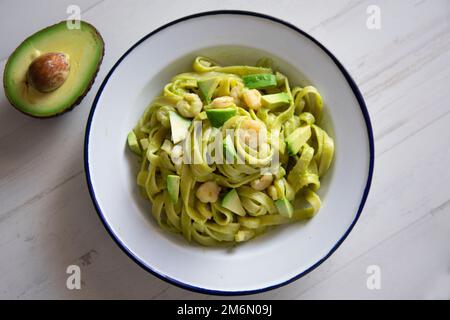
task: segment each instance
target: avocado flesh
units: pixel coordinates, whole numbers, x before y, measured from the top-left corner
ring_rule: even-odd
[[[225,163],[230,163],[230,164],[234,163],[234,159],[237,158],[237,153],[235,148],[234,145],[232,137],[229,135],[224,139],[223,143],[224,149],[224,159]]]
[[[173,144],[176,144],[180,142],[186,138],[189,132],[190,124],[191,126],[191,121],[184,118],[172,111],[170,111],[169,114],[169,118],[171,127],[171,131],[172,139]]]
[[[210,79],[198,81],[198,86],[202,99],[208,104],[210,103],[215,90],[218,86],[220,81],[218,78],[213,78],[211,79]]]
[[[284,198],[275,201],[275,205],[280,215],[284,216],[288,218],[292,218],[294,211],[294,209],[292,205],[289,201],[288,199]]]
[[[264,107],[271,109],[275,109],[279,107],[285,106],[290,104],[290,97],[287,93],[283,92],[279,93],[272,94],[261,96],[261,102]]]
[[[222,126],[228,120],[236,115],[236,109],[232,108],[225,108],[223,109],[210,109],[206,110],[206,113],[208,118],[213,126],[214,127],[218,128]]]
[[[129,147],[131,151],[137,155],[141,155],[141,149],[137,140],[137,138],[134,132],[132,131],[128,134],[127,138],[127,142]]]
[[[6,65],[3,78],[4,87],[6,96],[12,105],[20,111],[33,117],[44,118],[56,116],[70,110],[81,102],[93,83],[102,61],[104,53],[104,43],[102,37],[93,26],[83,21],[80,22],[80,29],[68,30],[66,20],[57,24],[44,29],[34,34],[21,43],[17,49],[11,54]],[[64,83],[57,89],[51,92],[44,93],[39,91],[28,83],[27,78],[28,68],[34,60],[41,55],[50,52],[62,52],[68,56],[70,61],[70,72]]]
[[[232,190],[228,192],[225,196],[222,201],[222,206],[227,209],[240,216],[245,216],[246,212],[242,205],[236,189],[232,189]]]
[[[168,175],[167,178],[167,188],[169,196],[170,199],[172,203],[176,204],[178,202],[179,196],[180,183],[181,179],[180,176],[174,175]]]
[[[243,77],[243,80],[246,87],[250,89],[261,89],[269,87],[276,86],[277,84],[276,77],[272,74],[251,74],[253,75],[248,75]]]

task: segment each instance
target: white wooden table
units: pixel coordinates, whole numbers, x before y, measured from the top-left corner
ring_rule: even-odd
[[[82,18],[94,24],[101,31],[106,43],[106,55],[95,85],[79,107],[65,116],[43,121],[29,118],[9,107],[2,90],[0,94],[0,298],[71,298],[162,298],[210,299],[214,297],[189,292],[163,282],[140,268],[120,250],[106,232],[95,212],[86,187],[82,155],[85,125],[92,101],[101,81],[117,59],[136,41],[162,24],[191,13],[220,9],[237,9],[257,11],[279,17],[292,23],[313,35],[333,52],[348,69],[363,92],[371,115],[376,143],[376,159],[373,185],[364,211],[354,230],[336,253],[317,269],[300,280],[280,289],[246,298],[256,299],[375,298],[450,298],[450,0],[349,1],[239,0],[153,1],[74,0],[2,0],[0,4],[0,69],[2,73],[8,55],[27,35],[67,17],[66,9],[69,4],[78,4],[82,10]],[[66,267],[74,263],[81,267],[82,290],[67,290],[66,285]],[[369,17],[366,11],[369,5],[378,5],[381,15],[381,30],[368,30],[366,22]],[[367,267],[377,265],[381,272],[381,290],[369,290],[367,286]]]

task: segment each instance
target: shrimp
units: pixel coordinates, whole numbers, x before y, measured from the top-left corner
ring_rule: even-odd
[[[197,189],[196,194],[196,196],[201,202],[206,203],[213,203],[217,201],[218,199],[221,188],[220,187],[216,182],[212,181],[208,181],[204,183]]]
[[[183,148],[182,145],[178,144],[172,148],[172,150],[170,156],[172,161],[176,167],[180,166],[182,163],[183,152]]]
[[[224,108],[234,105],[234,100],[232,97],[228,96],[223,96],[215,99],[211,102],[210,107],[215,109]]]
[[[249,131],[253,131],[257,133],[258,133],[263,129],[263,123],[259,121],[250,119],[246,119],[242,121],[241,125],[241,129]]]
[[[230,96],[234,99],[234,103],[237,105],[240,105],[241,103],[242,87],[240,86],[234,86],[231,90],[230,92]]]
[[[162,106],[157,110],[156,115],[157,120],[161,123],[163,127],[168,128],[170,128],[169,112],[172,111],[174,111],[174,108],[170,106]]]
[[[239,129],[239,135],[242,141],[254,149],[257,149],[258,145],[266,142],[266,135],[267,131],[265,126],[262,122],[255,120],[247,119],[242,121],[241,125]]]
[[[266,175],[263,175],[259,178],[255,180],[253,180],[250,184],[250,186],[254,189],[258,191],[262,191],[269,187],[272,184],[273,180],[273,175],[269,174],[264,174]]]
[[[201,101],[200,97],[196,94],[191,93],[187,93],[186,95],[185,93],[183,100],[181,100],[177,103],[176,107],[179,113],[183,116],[189,118],[193,118],[198,115],[201,111],[203,107],[202,101]]]
[[[244,101],[249,108],[254,110],[258,110],[261,106],[261,93],[256,89],[248,90],[247,88],[242,94]]]

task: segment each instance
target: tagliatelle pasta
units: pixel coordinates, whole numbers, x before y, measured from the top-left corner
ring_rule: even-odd
[[[152,101],[128,137],[129,148],[140,156],[141,166],[136,180],[143,195],[151,201],[153,216],[161,228],[171,232],[180,233],[188,240],[207,246],[229,245],[249,240],[263,233],[272,226],[291,223],[313,217],[322,204],[317,192],[320,187],[320,179],[328,170],[333,160],[334,150],[334,141],[321,126],[323,107],[322,99],[317,89],[311,86],[290,88],[288,78],[272,68],[269,60],[265,59],[255,66],[222,66],[206,57],[197,57],[193,64],[193,71],[177,75],[164,88],[161,94]]]

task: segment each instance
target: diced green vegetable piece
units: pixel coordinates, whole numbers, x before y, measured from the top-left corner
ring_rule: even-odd
[[[260,89],[277,85],[276,77],[272,74],[251,74],[253,75],[248,75],[243,77],[243,80],[246,87],[250,89]]]
[[[232,190],[228,192],[225,196],[222,201],[222,206],[227,209],[240,216],[245,216],[246,213],[244,208],[242,206],[240,199],[236,190],[237,189],[232,189]]]
[[[274,109],[279,107],[286,106],[290,104],[290,95],[284,92],[280,93],[271,94],[267,95],[263,95],[261,98],[261,102],[263,106],[270,109]]]
[[[170,111],[169,114],[171,128],[172,138],[172,142],[175,144],[183,140],[187,137],[191,123],[191,121],[184,118],[177,114],[176,112]]]
[[[168,192],[171,202],[175,204],[177,203],[179,198],[180,182],[180,176],[176,175],[168,175],[167,178],[167,188]]]
[[[292,218],[294,211],[294,209],[292,205],[289,201],[288,199],[284,198],[275,201],[275,205],[280,215],[290,218]]]
[[[237,157],[237,153],[235,147],[234,148],[233,138],[229,135],[227,135],[223,142],[224,150],[224,159],[226,162],[224,163],[228,163],[232,161]]]
[[[215,90],[218,86],[220,81],[218,78],[210,78],[212,79],[202,80],[198,81],[198,86],[201,98],[208,104],[210,103]]]
[[[138,155],[141,155],[141,149],[138,142],[136,135],[132,130],[128,135],[127,138],[127,142],[129,147],[132,152]]]
[[[236,115],[236,109],[232,108],[224,108],[222,109],[210,109],[206,110],[206,114],[207,114],[209,120],[213,126],[217,128],[222,126],[226,121]]]

